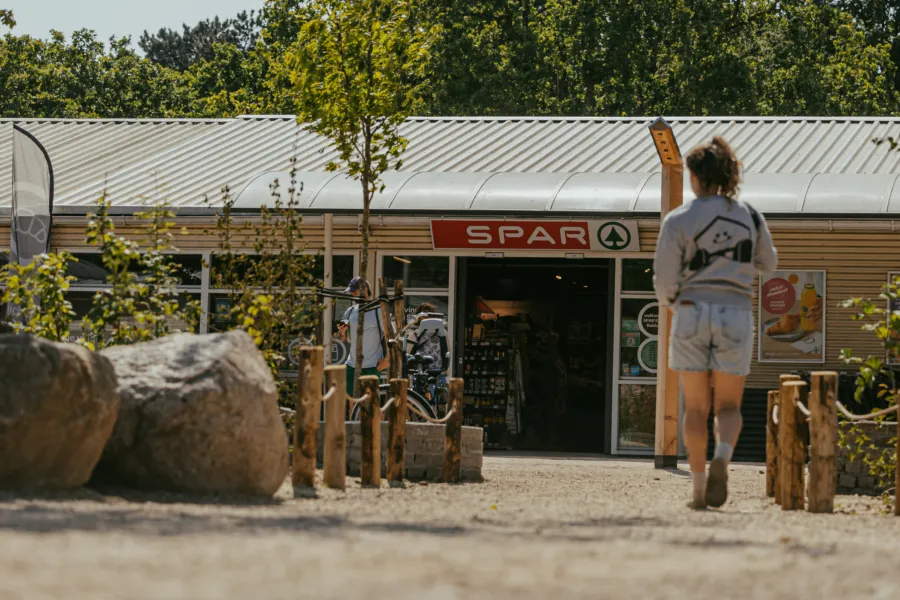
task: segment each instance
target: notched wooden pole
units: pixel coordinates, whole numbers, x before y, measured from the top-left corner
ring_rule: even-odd
[[[808,390],[807,383],[800,381],[787,381],[782,384],[780,393],[781,405],[779,416],[779,447],[781,454],[781,463],[779,469],[782,487],[782,501],[781,505],[783,510],[802,510],[804,506],[804,475],[806,454],[801,434],[802,414],[796,406],[798,402],[805,404]]]
[[[346,445],[346,409],[347,401],[346,378],[346,365],[334,365],[326,368],[324,373],[327,390],[333,387],[335,390],[325,407],[325,431],[323,465],[324,471],[324,482],[327,487],[343,490],[346,488],[346,472],[347,468]]]
[[[766,441],[766,495],[769,497],[775,497],[777,474],[778,452],[778,430],[774,418],[774,411],[777,404],[778,391],[768,391],[767,416]]]
[[[322,347],[302,347],[300,351],[298,378],[298,392],[294,428],[292,478],[293,485],[300,486],[314,487],[315,481],[318,424],[321,409],[324,354]]]
[[[391,395],[394,400],[388,410],[388,419],[389,441],[387,449],[387,458],[386,477],[389,482],[402,483],[405,472],[406,444],[406,426],[408,381],[401,378],[391,379]]]
[[[811,387],[809,398],[810,424],[810,453],[808,495],[808,511],[812,513],[833,513],[836,490],[837,468],[837,420],[836,401],[838,389],[838,372],[814,372],[811,376]]]
[[[363,486],[371,486],[380,487],[381,471],[381,458],[380,439],[381,415],[379,393],[379,378],[375,376],[365,376],[360,379],[361,393],[368,396],[367,400],[361,404],[360,419],[362,448],[361,449],[361,481]]]
[[[800,376],[787,374],[780,376],[779,390],[776,395],[776,403],[779,409],[779,423],[777,426],[776,444],[778,449],[776,469],[777,477],[775,483],[775,500],[778,505],[783,505],[784,491],[782,485],[782,466],[783,460],[781,446],[781,414],[783,407],[781,392],[781,386],[786,383],[792,381],[800,381]]]
[[[463,411],[463,379],[453,377],[450,381],[449,392],[452,414],[445,426],[444,458],[443,469],[443,481],[450,483],[456,483],[460,481],[461,469],[461,446]]]

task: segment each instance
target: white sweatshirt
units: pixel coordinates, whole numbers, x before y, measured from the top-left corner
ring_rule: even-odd
[[[777,268],[777,253],[764,217],[744,202],[732,202],[722,196],[710,196],[696,199],[669,213],[663,221],[657,245],[654,263],[654,286],[661,306],[671,305],[683,300],[729,306],[752,308],[753,286],[757,272],[767,275]]]

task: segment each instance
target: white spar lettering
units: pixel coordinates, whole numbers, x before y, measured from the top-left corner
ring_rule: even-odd
[[[490,233],[490,227],[486,226],[467,226],[466,232],[469,237],[469,243],[474,244],[490,244],[492,241],[492,237]]]
[[[585,229],[581,227],[560,227],[560,234],[563,245],[566,245],[567,238],[570,238],[579,242],[583,246],[588,245],[585,239],[586,233]]]
[[[537,241],[548,242],[555,245],[556,242],[552,236],[541,226],[537,226],[533,232],[529,237],[526,243],[530,245]]]
[[[500,243],[503,244],[505,243],[507,239],[520,238],[524,237],[524,231],[521,227],[517,226],[500,226],[499,229],[499,235]]]

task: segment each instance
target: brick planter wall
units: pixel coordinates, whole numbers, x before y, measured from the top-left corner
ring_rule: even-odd
[[[443,425],[407,422],[406,454],[406,479],[413,481],[435,481],[441,479],[443,468],[443,449],[445,430]],[[483,430],[479,427],[463,426],[462,431],[461,464],[461,476],[464,481],[482,482]],[[356,476],[360,475],[361,435],[360,422],[346,422],[348,476]],[[386,465],[386,448],[389,435],[387,422],[381,422],[381,470],[383,478]],[[324,423],[320,422],[317,443],[317,458],[320,469],[322,463],[324,439]]]
[[[862,455],[858,455],[851,462],[850,451],[845,448],[838,448],[837,478],[838,494],[877,494],[883,492],[887,487],[878,485],[878,481],[870,473]],[[871,439],[877,448],[895,448],[890,444],[897,433],[897,423],[890,422],[880,425],[868,423],[864,423],[857,425],[863,433]],[[839,428],[846,434],[848,445],[854,447],[853,436],[850,432],[852,426],[847,423],[840,423]]]

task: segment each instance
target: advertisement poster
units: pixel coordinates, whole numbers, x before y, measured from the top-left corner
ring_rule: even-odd
[[[826,278],[825,271],[779,271],[760,279],[758,352],[760,362],[825,363],[825,284]]]
[[[888,357],[888,363],[891,365],[900,365],[900,347],[894,349],[892,355]],[[900,291],[900,271],[889,273],[889,283],[898,287],[897,291]],[[891,313],[898,311],[900,311],[900,299],[895,299],[890,301],[890,305],[888,308]],[[887,318],[891,318],[889,314]]]

